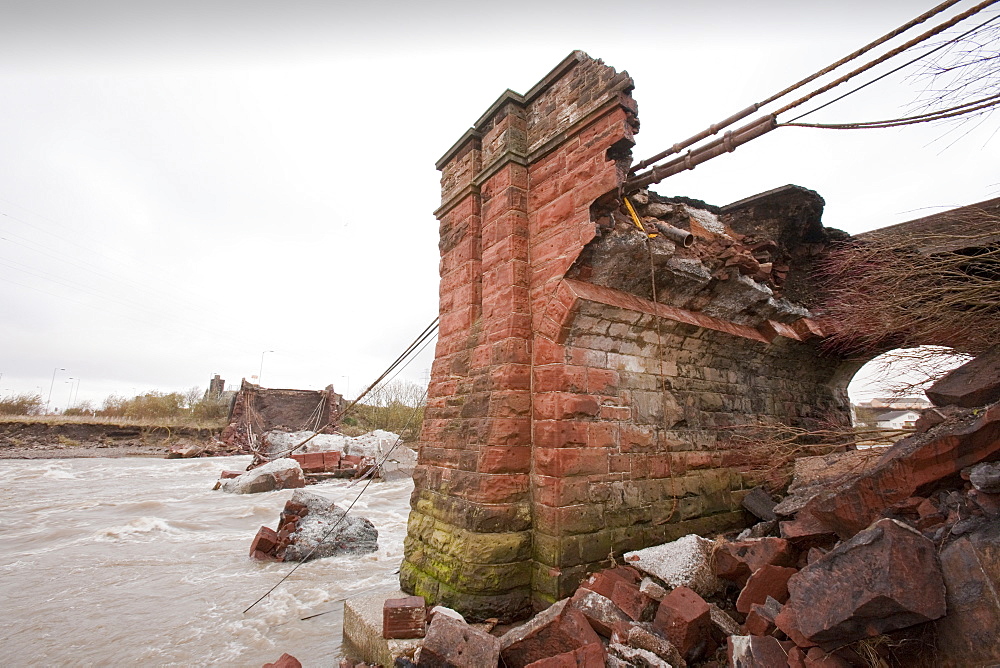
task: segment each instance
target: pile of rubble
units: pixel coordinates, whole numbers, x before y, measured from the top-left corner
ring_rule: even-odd
[[[215,489],[238,493],[253,493],[301,487],[333,478],[346,478],[355,479],[370,475],[385,482],[411,478],[417,454],[402,442],[397,434],[381,430],[376,430],[357,437],[350,437],[339,434],[319,434],[310,431],[290,432],[269,432],[265,441],[273,458],[269,461],[255,460],[246,471],[222,471]],[[300,450],[294,454],[287,454],[291,449]]]
[[[399,435],[383,430],[377,430],[355,437],[338,434],[326,434],[309,431],[285,432],[276,430],[266,433],[264,441],[271,456],[286,456],[298,461],[304,472],[308,482],[317,482],[328,478],[359,477],[366,474],[372,466],[378,464],[377,478],[389,481],[411,477],[416,461],[416,453],[400,441]],[[293,449],[293,454],[286,454]]]
[[[779,503],[760,488],[748,495],[743,505],[761,520],[738,536],[711,540],[694,535],[624,555],[624,563],[590,575],[570,598],[559,601],[524,624],[499,635],[489,625],[467,624],[455,611],[427,610],[419,596],[385,602],[383,638],[424,638],[414,655],[396,658],[396,666],[547,668],[582,666],[642,667],[715,666],[753,667],[946,666],[995,665],[1000,662],[996,631],[1000,622],[1000,414],[1000,355],[993,351],[952,372],[927,393],[939,405],[926,411],[915,433],[881,452],[856,451],[800,460],[792,493]]]
[[[378,531],[368,519],[346,515],[344,511],[324,497],[305,491],[296,491],[286,504],[279,518],[277,532],[263,525],[255,537],[250,548],[250,556],[261,561],[303,561],[346,554],[363,554],[378,550]]]

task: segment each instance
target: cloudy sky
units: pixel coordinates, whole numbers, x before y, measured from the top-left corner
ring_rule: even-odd
[[[927,9],[930,1],[628,2],[313,2],[0,0],[0,393],[38,391],[63,408],[75,386],[80,400],[205,385],[216,372],[233,385],[260,372],[264,386],[319,389],[329,383],[352,395],[380,373],[437,313],[437,174],[433,164],[505,88],[525,91],[575,48],[634,76],[642,126],[634,156],[644,158],[818,69]],[[936,126],[850,133],[784,128],[729,155],[662,183],[656,190],[724,204],[789,182],[817,190],[827,201],[825,224],[855,233],[1000,195],[996,122],[961,135]],[[898,74],[810,118],[835,123],[902,116],[924,83]],[[421,382],[431,363],[430,348],[399,377]]]

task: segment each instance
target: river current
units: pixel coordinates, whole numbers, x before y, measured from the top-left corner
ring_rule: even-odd
[[[142,458],[110,459],[0,460],[0,599],[4,615],[0,631],[0,666],[261,666],[287,652],[297,657],[305,668],[337,665],[340,661],[343,599],[367,591],[396,589],[412,481],[371,484],[351,512],[369,518],[379,531],[379,550],[371,555],[335,557],[308,562],[246,615],[242,611],[282,578],[295,564],[258,562],[248,557],[249,546],[260,525],[276,528],[278,515],[293,490],[238,496],[211,490],[221,470],[246,468],[248,456],[183,460]],[[307,488],[346,507],[363,485],[330,480]],[[301,617],[332,611],[305,622]]]

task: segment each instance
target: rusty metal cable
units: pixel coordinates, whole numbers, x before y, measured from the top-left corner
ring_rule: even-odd
[[[956,4],[962,0],[947,0],[942,3],[833,63],[759,102],[755,103],[718,123],[712,125],[701,132],[649,158],[642,160],[630,169],[631,174],[658,162],[669,155],[675,154],[692,145],[747,117],[764,106],[777,100],[826,74],[859,57],[908,30]]]
[[[436,334],[439,324],[440,316],[434,318],[434,319],[379,377],[362,392],[341,412],[307,438],[288,450],[284,454],[290,454],[305,445],[319,434],[324,429],[334,424],[350,413],[359,403],[370,392],[409,357],[423,350],[423,345]]]
[[[941,120],[980,111],[1000,105],[1000,93],[971,102],[933,112],[907,117],[880,121],[833,124],[805,123],[793,122],[781,123],[779,127],[801,127],[823,129],[880,129]]]
[[[945,30],[995,4],[1000,0],[984,0],[976,5],[880,56],[879,57],[796,100],[773,112],[775,116],[779,115],[799,106],[819,95],[824,93],[866,71],[939,34]],[[927,57],[924,53],[920,58]]]
[[[932,54],[937,52],[1000,19],[999,15],[989,19],[956,37],[943,43],[921,55],[908,61],[897,67],[823,104],[792,119],[789,123],[793,123],[801,119],[833,104],[923,59]]]
[[[698,165],[725,152],[732,152],[736,147],[757,138],[778,127],[776,116],[791,110],[865,72],[963,21],[1000,1],[996,0],[984,0],[976,5],[861,66],[850,72],[767,115],[760,118],[705,145],[692,150],[670,162],[633,176],[626,183],[624,189],[626,195],[680,172],[693,169]],[[891,74],[890,72],[792,120],[800,118],[841,99]],[[950,40],[907,64],[914,62],[953,42]],[[973,32],[994,19],[990,20],[966,33]],[[738,114],[731,118],[737,119],[743,117]],[[668,149],[664,156],[674,152]],[[708,134],[702,133],[703,140]]]

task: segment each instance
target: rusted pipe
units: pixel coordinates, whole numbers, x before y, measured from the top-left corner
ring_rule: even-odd
[[[690,247],[694,242],[694,235],[688,231],[657,221],[654,225],[662,235],[686,248]]]
[[[653,168],[642,174],[635,175],[626,182],[625,189],[627,195],[651,184],[656,183],[674,174],[687,170],[693,169],[699,164],[726,152],[732,152],[737,147],[763,135],[777,127],[776,118],[772,115],[766,115],[742,127],[685,154],[665,164]]]

